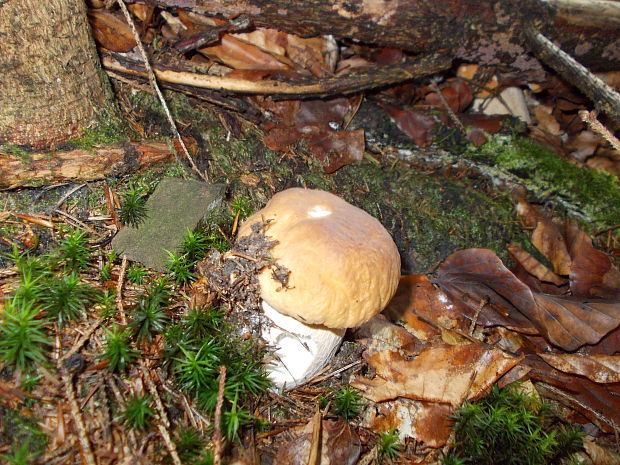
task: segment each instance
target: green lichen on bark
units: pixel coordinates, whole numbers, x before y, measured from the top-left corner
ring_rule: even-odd
[[[606,227],[620,224],[620,187],[615,177],[607,173],[576,165],[540,146],[531,140],[515,136],[495,136],[491,141],[478,149],[465,152],[463,155],[470,159],[488,165],[493,171],[510,173],[523,182],[526,187],[540,200],[551,198],[569,211],[574,213],[583,220],[593,222],[596,227]]]

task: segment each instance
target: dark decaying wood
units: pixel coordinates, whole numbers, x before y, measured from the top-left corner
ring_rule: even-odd
[[[135,142],[128,141],[89,150],[77,149],[63,152],[22,154],[0,153],[0,188],[13,188],[21,186],[35,185],[41,182],[86,181],[101,179],[108,175],[121,175],[141,170],[174,157],[174,153],[166,143],[153,141]]]
[[[522,34],[529,27],[533,27],[557,42],[560,47],[593,71],[620,69],[620,3],[611,1],[561,0],[542,1],[536,0],[303,0],[142,0],[162,7],[187,9],[198,13],[230,19],[242,14],[248,16],[256,26],[269,27],[304,36],[316,36],[330,34],[338,38],[369,44],[397,47],[415,53],[441,51],[459,59],[511,69],[515,72],[541,73],[541,64],[528,54]]]

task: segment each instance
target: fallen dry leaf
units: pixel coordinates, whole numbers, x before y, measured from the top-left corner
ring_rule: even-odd
[[[476,308],[483,299],[488,299],[490,306],[507,312],[511,320],[515,320],[519,312],[531,322],[549,342],[566,350],[573,351],[586,344],[596,344],[608,333],[620,325],[620,304],[558,297],[544,294],[534,293],[522,282],[505,268],[501,261],[492,251],[485,249],[467,249],[451,254],[438,271],[437,282],[452,298],[459,298],[468,306]]]
[[[453,412],[453,408],[449,405],[416,401],[410,399],[401,398],[378,403],[368,408],[362,421],[363,426],[375,432],[380,433],[394,429],[398,434],[400,440],[405,441],[408,437],[424,443],[427,447],[436,448],[443,447],[447,442],[451,432],[452,420],[450,416]]]
[[[391,351],[383,351],[369,356],[365,354],[370,368],[376,373],[374,378],[357,377],[350,385],[360,390],[365,397],[375,402],[395,399],[401,397],[417,400],[442,403],[458,406],[465,400],[478,398],[488,391],[495,381],[519,362],[523,357],[512,357],[497,349],[489,349],[479,344],[469,344],[456,346],[440,345],[423,349],[418,356],[410,360],[399,352]]]
[[[590,131],[584,130],[571,137],[565,145],[565,150],[569,153],[571,158],[581,161],[584,161],[595,153],[596,149],[600,146],[602,141],[601,137]]]
[[[516,206],[516,211],[526,229],[533,229],[537,226],[538,220],[541,216],[536,207],[528,203],[528,202],[521,198],[518,202]]]
[[[458,327],[463,328],[468,326],[466,317],[470,310],[458,302],[454,302],[443,292],[432,284],[426,275],[416,274],[401,277],[396,293],[383,313],[392,321],[405,321],[409,330],[419,339],[426,342],[440,339],[440,333],[436,327],[454,328]]]
[[[552,366],[557,369],[564,372],[584,376],[597,383],[613,383],[620,382],[620,356],[592,355],[566,354],[541,353],[539,356]]]
[[[470,105],[473,100],[473,96],[468,84],[463,79],[449,79],[440,86],[440,90],[448,105],[453,112],[457,113],[461,113]],[[426,103],[443,110],[445,107],[436,92],[431,92],[425,96]]]
[[[354,465],[358,461],[361,451],[361,442],[357,433],[340,417],[338,420],[322,420],[321,429],[321,437],[320,458],[316,461],[316,465]],[[279,446],[273,465],[307,465],[311,447],[314,425],[313,421],[309,421],[306,425],[294,432],[295,438]]]
[[[568,252],[564,238],[558,226],[549,219],[540,217],[531,239],[534,245],[552,264],[554,268],[554,272],[559,275],[568,276],[571,268],[571,258]]]
[[[290,70],[295,68],[289,60],[283,56],[275,56],[262,50],[258,47],[238,39],[230,34],[225,34],[218,45],[197,49],[200,53],[235,69],[244,69],[249,70],[258,69],[281,70]]]
[[[574,295],[612,299],[620,299],[620,273],[613,265],[611,258],[605,253],[595,248],[592,244],[592,240],[586,233],[579,229],[575,222],[567,223],[566,230],[568,247],[573,258],[569,276],[571,289]]]
[[[550,282],[558,286],[566,284],[566,280],[549,269],[530,254],[517,245],[508,245],[507,248],[512,259],[522,265],[526,271],[542,281]]]
[[[100,10],[89,10],[88,15],[92,30],[93,36],[98,44],[107,49],[116,52],[127,52],[133,49],[137,45],[127,22],[118,14],[102,9]]]
[[[404,350],[409,353],[416,354],[425,346],[419,339],[404,328],[391,322],[384,315],[379,314],[359,327],[352,329],[352,334],[356,341],[363,345],[368,352],[370,354],[386,350]]]
[[[620,465],[620,454],[611,450],[602,447],[598,445],[592,440],[588,438],[584,438],[583,443],[584,449],[587,454],[591,459],[594,465]]]
[[[421,147],[425,147],[429,145],[432,137],[432,130],[436,127],[437,123],[433,117],[415,110],[403,110],[387,104],[382,104],[382,107],[386,110],[388,114],[395,122],[399,129]]]
[[[530,334],[535,334],[539,332],[534,325],[526,316],[515,310],[524,307],[529,307],[533,299],[531,290],[508,270],[491,250],[485,249],[467,249],[455,253],[449,256],[439,269],[435,283],[455,301],[460,301],[469,308],[472,315],[479,311],[478,323],[487,326],[494,326],[499,325],[511,328]]]
[[[558,122],[552,114],[553,109],[550,107],[542,104],[534,107],[534,114],[537,120],[539,127],[546,132],[553,135],[561,135],[563,132]]]
[[[300,130],[284,126],[279,126],[270,130],[263,140],[266,146],[272,150],[286,151],[300,140],[306,141],[306,150],[314,156],[321,162],[326,173],[333,173],[342,167],[362,160],[365,147],[364,130],[360,129],[349,131],[334,131],[313,126],[306,126]]]

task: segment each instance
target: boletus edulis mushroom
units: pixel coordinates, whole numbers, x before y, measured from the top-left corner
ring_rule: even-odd
[[[269,376],[277,387],[291,389],[316,375],[336,352],[347,328],[359,326],[383,310],[396,291],[400,275],[400,255],[390,235],[377,219],[333,194],[324,191],[299,188],[292,188],[276,193],[263,209],[255,213],[242,224],[238,233],[239,238],[250,235],[252,224],[259,222],[266,224],[266,236],[278,242],[270,251],[275,263],[290,271],[286,286],[273,276],[272,268],[268,266],[261,270],[258,277],[264,313],[271,321],[261,329],[261,335],[275,350],[273,360],[267,367]]]

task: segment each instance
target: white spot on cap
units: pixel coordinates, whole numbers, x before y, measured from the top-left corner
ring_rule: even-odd
[[[320,218],[328,216],[332,214],[332,211],[328,208],[324,206],[320,205],[314,205],[307,212],[309,217],[316,218]]]

